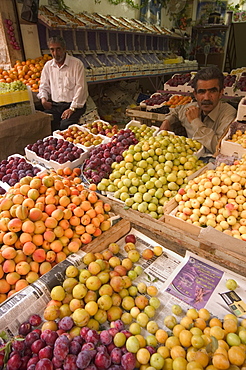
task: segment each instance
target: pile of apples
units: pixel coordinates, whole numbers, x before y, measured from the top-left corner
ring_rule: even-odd
[[[10,83],[14,81],[22,81],[25,85],[29,86],[33,92],[38,92],[39,88],[41,74],[44,64],[49,60],[53,58],[47,54],[43,54],[45,55],[38,57],[34,59],[28,59],[24,61],[17,60],[13,67],[9,70],[5,70],[0,67],[0,82],[5,82]]]
[[[148,106],[160,105],[169,100],[171,96],[171,94],[167,93],[163,94],[158,93],[154,94],[150,97],[151,98],[145,100],[143,103]],[[140,105],[141,107],[141,102]]]
[[[176,217],[180,218],[185,221],[200,227],[205,227],[210,226],[228,235],[241,240],[246,240],[246,213],[245,209],[246,193],[245,189],[246,177],[245,157],[240,161],[235,161],[233,165],[228,165],[221,163],[216,169],[207,171],[205,173],[190,181],[185,188],[179,190],[175,198],[178,203]]]
[[[96,146],[102,143],[103,139],[100,135],[95,135],[92,133],[83,128],[80,129],[79,127],[75,126],[70,126],[69,128],[63,131],[59,131],[57,132],[60,137],[61,135],[63,139],[76,145],[81,145],[87,148],[89,148],[93,146]]]
[[[94,191],[85,190],[79,177],[80,168],[77,177],[72,176],[65,178],[45,174],[41,177],[25,177],[7,191],[0,200],[0,242],[1,246],[0,257],[0,304],[12,294],[37,280],[39,276],[47,272],[56,264],[64,260],[69,254],[77,252],[82,246],[91,242],[93,238],[98,237],[104,231],[108,230],[111,226],[108,213],[110,205],[102,202]]]
[[[166,131],[162,131],[159,135],[150,138],[135,145],[131,145],[123,154],[123,159],[118,163],[112,163],[113,172],[109,175],[109,179],[103,178],[97,185],[98,190],[113,192],[115,198],[119,199],[124,202],[126,207],[130,207],[143,213],[147,213],[154,218],[160,218],[163,213],[163,205],[175,195],[181,186],[184,186],[187,181],[187,177],[205,165],[204,163],[192,154],[201,148],[201,144],[196,141],[184,137],[180,137]]]
[[[118,133],[118,127],[117,125],[113,125],[113,126],[107,122],[99,120],[91,123],[87,123],[84,125],[92,134],[97,135],[99,134],[104,136],[111,137]]]

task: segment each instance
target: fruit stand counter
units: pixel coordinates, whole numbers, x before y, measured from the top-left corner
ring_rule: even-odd
[[[25,146],[38,140],[50,135],[51,133],[51,116],[42,112],[38,112],[27,116],[21,116],[13,118],[0,122],[0,160],[7,158],[10,155],[17,153],[24,154],[24,150]]]
[[[189,229],[189,224],[185,222],[185,227],[182,229],[176,219],[173,217],[165,215],[158,220],[153,218],[146,214],[131,209],[125,210],[123,203],[108,197],[107,201],[111,206],[114,213],[119,215],[126,220],[130,221],[134,226],[137,229],[167,248],[183,256],[184,256],[187,250],[220,265],[238,273],[243,276],[246,276],[245,268],[244,268],[246,261],[246,249],[242,245],[243,241],[234,241],[234,239],[225,240],[226,235],[220,232],[210,235],[209,228],[207,233],[199,233],[199,229],[196,234],[194,231]],[[235,243],[238,243],[238,248],[235,248]],[[173,207],[171,203],[169,207]]]

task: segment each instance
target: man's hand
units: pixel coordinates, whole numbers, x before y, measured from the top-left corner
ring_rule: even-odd
[[[161,125],[159,129],[159,131],[161,130],[165,130],[169,131],[171,130],[171,126],[169,121],[168,120],[164,120]]]
[[[47,101],[44,97],[42,100],[41,98],[41,101],[42,105],[45,110],[50,110],[52,107],[52,103]]]
[[[72,114],[75,113],[70,109],[66,109],[68,110],[65,110],[62,114],[61,118],[64,120],[65,119],[69,119]]]
[[[187,118],[189,122],[190,124],[191,122],[191,121],[199,117],[200,113],[200,108],[195,106],[189,106],[191,107],[187,108],[185,113]]]

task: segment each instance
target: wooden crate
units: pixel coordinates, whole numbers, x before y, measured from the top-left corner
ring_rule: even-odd
[[[203,229],[194,226],[176,218],[169,213],[165,213],[163,217],[157,220],[146,214],[130,209],[126,210],[121,203],[109,198],[105,202],[110,204],[114,213],[119,215],[124,219],[131,222],[132,226],[139,230],[165,247],[183,256],[184,256],[187,250],[235,272],[246,277],[245,262],[246,264],[246,243],[216,230],[210,227]],[[177,204],[172,200],[170,204],[166,205],[165,210],[173,210]]]

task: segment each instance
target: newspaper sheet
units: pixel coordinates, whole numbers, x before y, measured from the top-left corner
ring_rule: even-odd
[[[157,322],[160,328],[168,329],[164,326],[163,321],[166,316],[171,314],[171,308],[173,304],[179,304],[183,309],[183,317],[187,308],[194,307],[198,308],[205,307],[215,316],[222,318],[227,313],[233,312],[239,316],[246,313],[246,294],[245,289],[246,283],[246,279],[208,261],[202,259],[188,252],[184,258],[162,246],[163,250],[163,254],[158,257],[154,256],[151,260],[145,260],[142,258],[134,265],[140,265],[145,271],[132,282],[136,287],[139,282],[145,282],[147,286],[154,285],[158,288],[158,294],[161,304],[153,319]],[[36,282],[25,288],[21,291],[13,295],[0,305],[0,331],[4,330],[10,338],[17,334],[19,325],[30,317],[34,313],[42,315],[45,308],[50,299],[50,292],[53,287],[57,285],[62,285],[65,275],[66,268],[72,264],[82,269],[86,266],[81,262],[85,252],[79,251],[78,253],[70,255],[67,259],[54,267],[51,271],[44,275]],[[142,254],[143,250],[147,248],[153,248],[159,244],[154,241],[135,229],[131,229],[130,234],[134,234],[136,238],[136,248]],[[227,295],[228,291],[225,286],[225,283],[228,278],[234,278],[238,283],[237,292],[231,292]],[[125,241],[124,237],[116,241],[120,247],[120,253],[117,255],[122,259],[127,257],[127,253],[124,249]],[[238,297],[236,304],[235,297]]]

